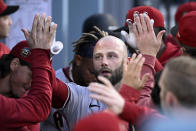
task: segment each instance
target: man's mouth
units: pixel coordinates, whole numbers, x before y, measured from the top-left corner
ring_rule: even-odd
[[[111,73],[111,71],[107,70],[102,70],[101,73],[103,76],[109,76]]]

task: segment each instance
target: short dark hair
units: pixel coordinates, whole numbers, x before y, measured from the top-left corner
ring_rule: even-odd
[[[0,78],[5,78],[10,72],[11,71],[10,66],[11,62],[15,57],[16,59],[16,57],[10,54],[4,54],[0,59]],[[21,65],[24,66],[28,66],[31,70],[32,65],[27,62],[19,59]]]
[[[185,51],[191,56],[196,58],[196,49],[186,49],[185,47]]]
[[[183,42],[179,42],[179,45],[184,49],[182,50],[191,56],[196,58],[196,48],[195,47],[191,47],[182,43]]]
[[[181,104],[186,107],[196,107],[196,71],[195,73],[196,65],[196,60],[193,58],[186,56],[181,56],[171,60],[167,63],[165,68],[163,72],[165,72],[165,76],[163,80],[166,90],[171,91],[176,97]]]

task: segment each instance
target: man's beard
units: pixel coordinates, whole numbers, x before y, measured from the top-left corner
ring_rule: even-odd
[[[106,70],[111,73],[111,76],[109,77],[103,76],[105,77],[111,82],[113,86],[114,86],[122,80],[123,74],[123,61],[120,66],[121,67],[119,67],[113,71],[110,69],[106,67],[104,67],[99,70],[95,70],[95,73],[96,77],[101,74],[102,71]],[[101,84],[103,82],[101,82],[98,80]]]

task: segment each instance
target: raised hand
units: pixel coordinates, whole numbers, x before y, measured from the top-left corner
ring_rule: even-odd
[[[133,54],[131,58],[131,59],[128,64],[127,69],[124,69],[123,74],[122,84],[125,84],[132,87],[133,88],[137,89],[141,89],[144,85],[145,83],[148,79],[148,74],[146,74],[141,78],[143,79],[140,79],[142,67],[144,63],[145,59],[143,58],[141,54],[140,53],[137,57],[136,54]]]
[[[108,79],[102,76],[98,76],[98,79],[105,84],[96,83],[94,82],[90,83],[89,87],[87,88],[94,94],[90,94],[90,97],[101,101],[107,105],[108,109],[117,114],[118,114],[122,113],[124,106],[125,102],[123,98],[112,85]]]
[[[135,35],[136,39],[136,43],[138,48],[140,52],[140,53],[155,56],[155,58],[160,48],[163,34],[165,33],[165,30],[159,32],[157,36],[155,34],[153,29],[153,25],[148,15],[140,14],[136,17],[135,23],[134,21],[133,26],[133,31]]]
[[[57,24],[55,24],[51,25],[51,18],[49,15],[46,21],[45,23],[45,14],[42,14],[41,18],[39,18],[39,14],[36,14],[34,18],[32,26],[32,29],[29,33],[26,29],[22,29],[22,30],[29,45],[29,46],[31,49],[36,48],[46,49],[50,49],[51,45],[52,44],[55,32],[56,32]]]

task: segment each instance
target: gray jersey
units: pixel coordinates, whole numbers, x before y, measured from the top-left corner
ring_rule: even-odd
[[[102,110],[106,109],[106,106],[102,103],[101,102],[94,99],[91,99],[89,96],[90,92],[89,91],[86,87],[80,86],[74,83],[69,82],[67,78],[65,76],[62,70],[63,69],[61,69],[56,72],[56,77],[65,82],[69,89],[70,95],[62,108],[58,110],[63,116],[64,120],[63,118],[64,125],[62,130],[64,131],[68,131],[72,129],[74,124],[79,120],[84,117],[94,112],[102,111]],[[41,128],[40,126],[41,131],[57,131],[57,130],[54,125],[55,125],[54,123],[53,114],[56,110],[52,108],[52,110],[50,114],[48,119],[45,122],[41,123]]]
[[[102,103],[101,102],[94,99],[91,99],[89,96],[90,93],[88,89],[85,87],[80,86],[74,83],[67,83],[67,84],[70,88],[71,95],[69,100],[68,103],[65,103],[66,106],[62,109],[62,112],[65,119],[67,119],[70,129],[72,129],[73,125],[79,120],[84,117],[94,112],[102,111],[102,110],[106,109],[106,106]]]
[[[69,80],[65,75],[63,71],[63,68],[59,69],[56,71],[56,76],[57,78],[65,83],[71,82]]]

